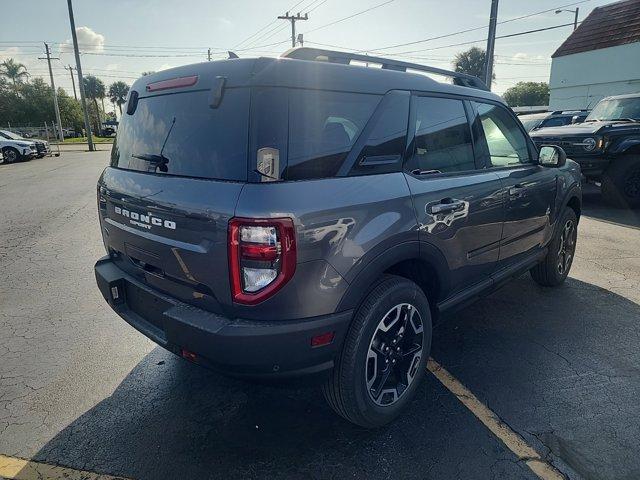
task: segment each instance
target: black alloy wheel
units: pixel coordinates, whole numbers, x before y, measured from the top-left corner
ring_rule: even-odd
[[[369,395],[372,401],[378,405],[385,406],[395,403],[400,399],[414,379],[421,359],[423,343],[423,328],[422,319],[416,307],[408,303],[402,303],[391,308],[380,321],[369,343],[365,373],[365,378]]]

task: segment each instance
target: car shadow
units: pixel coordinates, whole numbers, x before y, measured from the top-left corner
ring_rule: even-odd
[[[230,379],[186,362],[158,347],[148,354],[121,382],[114,392],[63,429],[33,456],[33,460],[130,478],[226,478],[537,478],[429,373],[407,411],[395,423],[373,432],[351,425],[334,414],[324,402],[318,388],[267,387]],[[590,411],[592,403],[579,396],[571,403],[572,390],[563,403],[551,404],[549,398],[566,388],[567,377],[581,374],[567,364],[575,353],[600,348],[629,354],[617,344],[614,333],[602,334],[606,326],[618,328],[635,343],[639,334],[627,332],[632,318],[640,319],[640,306],[618,295],[573,279],[558,289],[541,289],[526,276],[450,318],[435,329],[433,356],[498,413],[544,452],[550,451],[559,461],[578,469],[580,448],[595,451],[603,443],[599,422],[583,434],[590,445],[581,445],[580,430],[572,429],[569,443],[562,428],[573,428],[565,420],[581,415],[584,420],[598,413]],[[625,451],[639,442],[630,429],[619,431],[619,442],[626,442]],[[599,316],[605,308],[617,315],[612,319]],[[592,408],[607,408],[604,395]],[[606,340],[598,346],[592,343],[598,334]],[[574,360],[589,366],[586,354]],[[583,385],[587,376],[570,384]],[[637,422],[624,416],[619,421]],[[588,466],[599,473],[600,465]],[[568,344],[553,343],[557,337]],[[612,451],[609,445],[600,457]]]
[[[591,184],[584,184],[583,191],[583,196],[582,215],[613,224],[640,229],[640,209],[627,209],[611,207],[606,204],[602,198],[599,187]]]

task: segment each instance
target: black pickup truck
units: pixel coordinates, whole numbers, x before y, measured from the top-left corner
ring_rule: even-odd
[[[600,101],[582,124],[543,128],[530,132],[531,137],[538,146],[551,144],[561,146],[570,158],[580,164],[583,173],[588,180],[600,182],[603,197],[606,202],[619,207],[636,208],[640,207],[640,93],[607,97]]]

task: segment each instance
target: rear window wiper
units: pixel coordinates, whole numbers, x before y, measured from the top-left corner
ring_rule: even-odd
[[[169,162],[169,158],[168,158],[162,154],[146,154],[132,154],[132,157],[146,161],[153,165],[154,165],[155,169],[159,169],[162,172],[167,172],[168,170],[167,163]]]
[[[163,155],[161,154],[132,154],[132,157],[135,158],[151,162],[152,163],[168,163],[169,159]]]
[[[172,131],[176,121],[175,115],[172,120],[171,125],[166,134],[162,147],[159,154],[132,154],[132,157],[147,161],[155,166],[154,170],[159,170],[164,173],[168,172],[167,162],[168,163],[170,159],[163,155],[163,152],[169,137]]]

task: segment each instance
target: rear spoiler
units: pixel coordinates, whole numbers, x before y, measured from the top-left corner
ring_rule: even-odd
[[[413,70],[431,73],[451,78],[455,85],[462,86],[488,91],[489,90],[483,81],[474,76],[466,74],[433,67],[385,58],[359,54],[314,48],[304,47],[290,49],[282,54],[280,58],[284,58],[313,61],[320,61],[348,65],[353,61],[382,65],[382,69],[405,72],[408,70]]]

